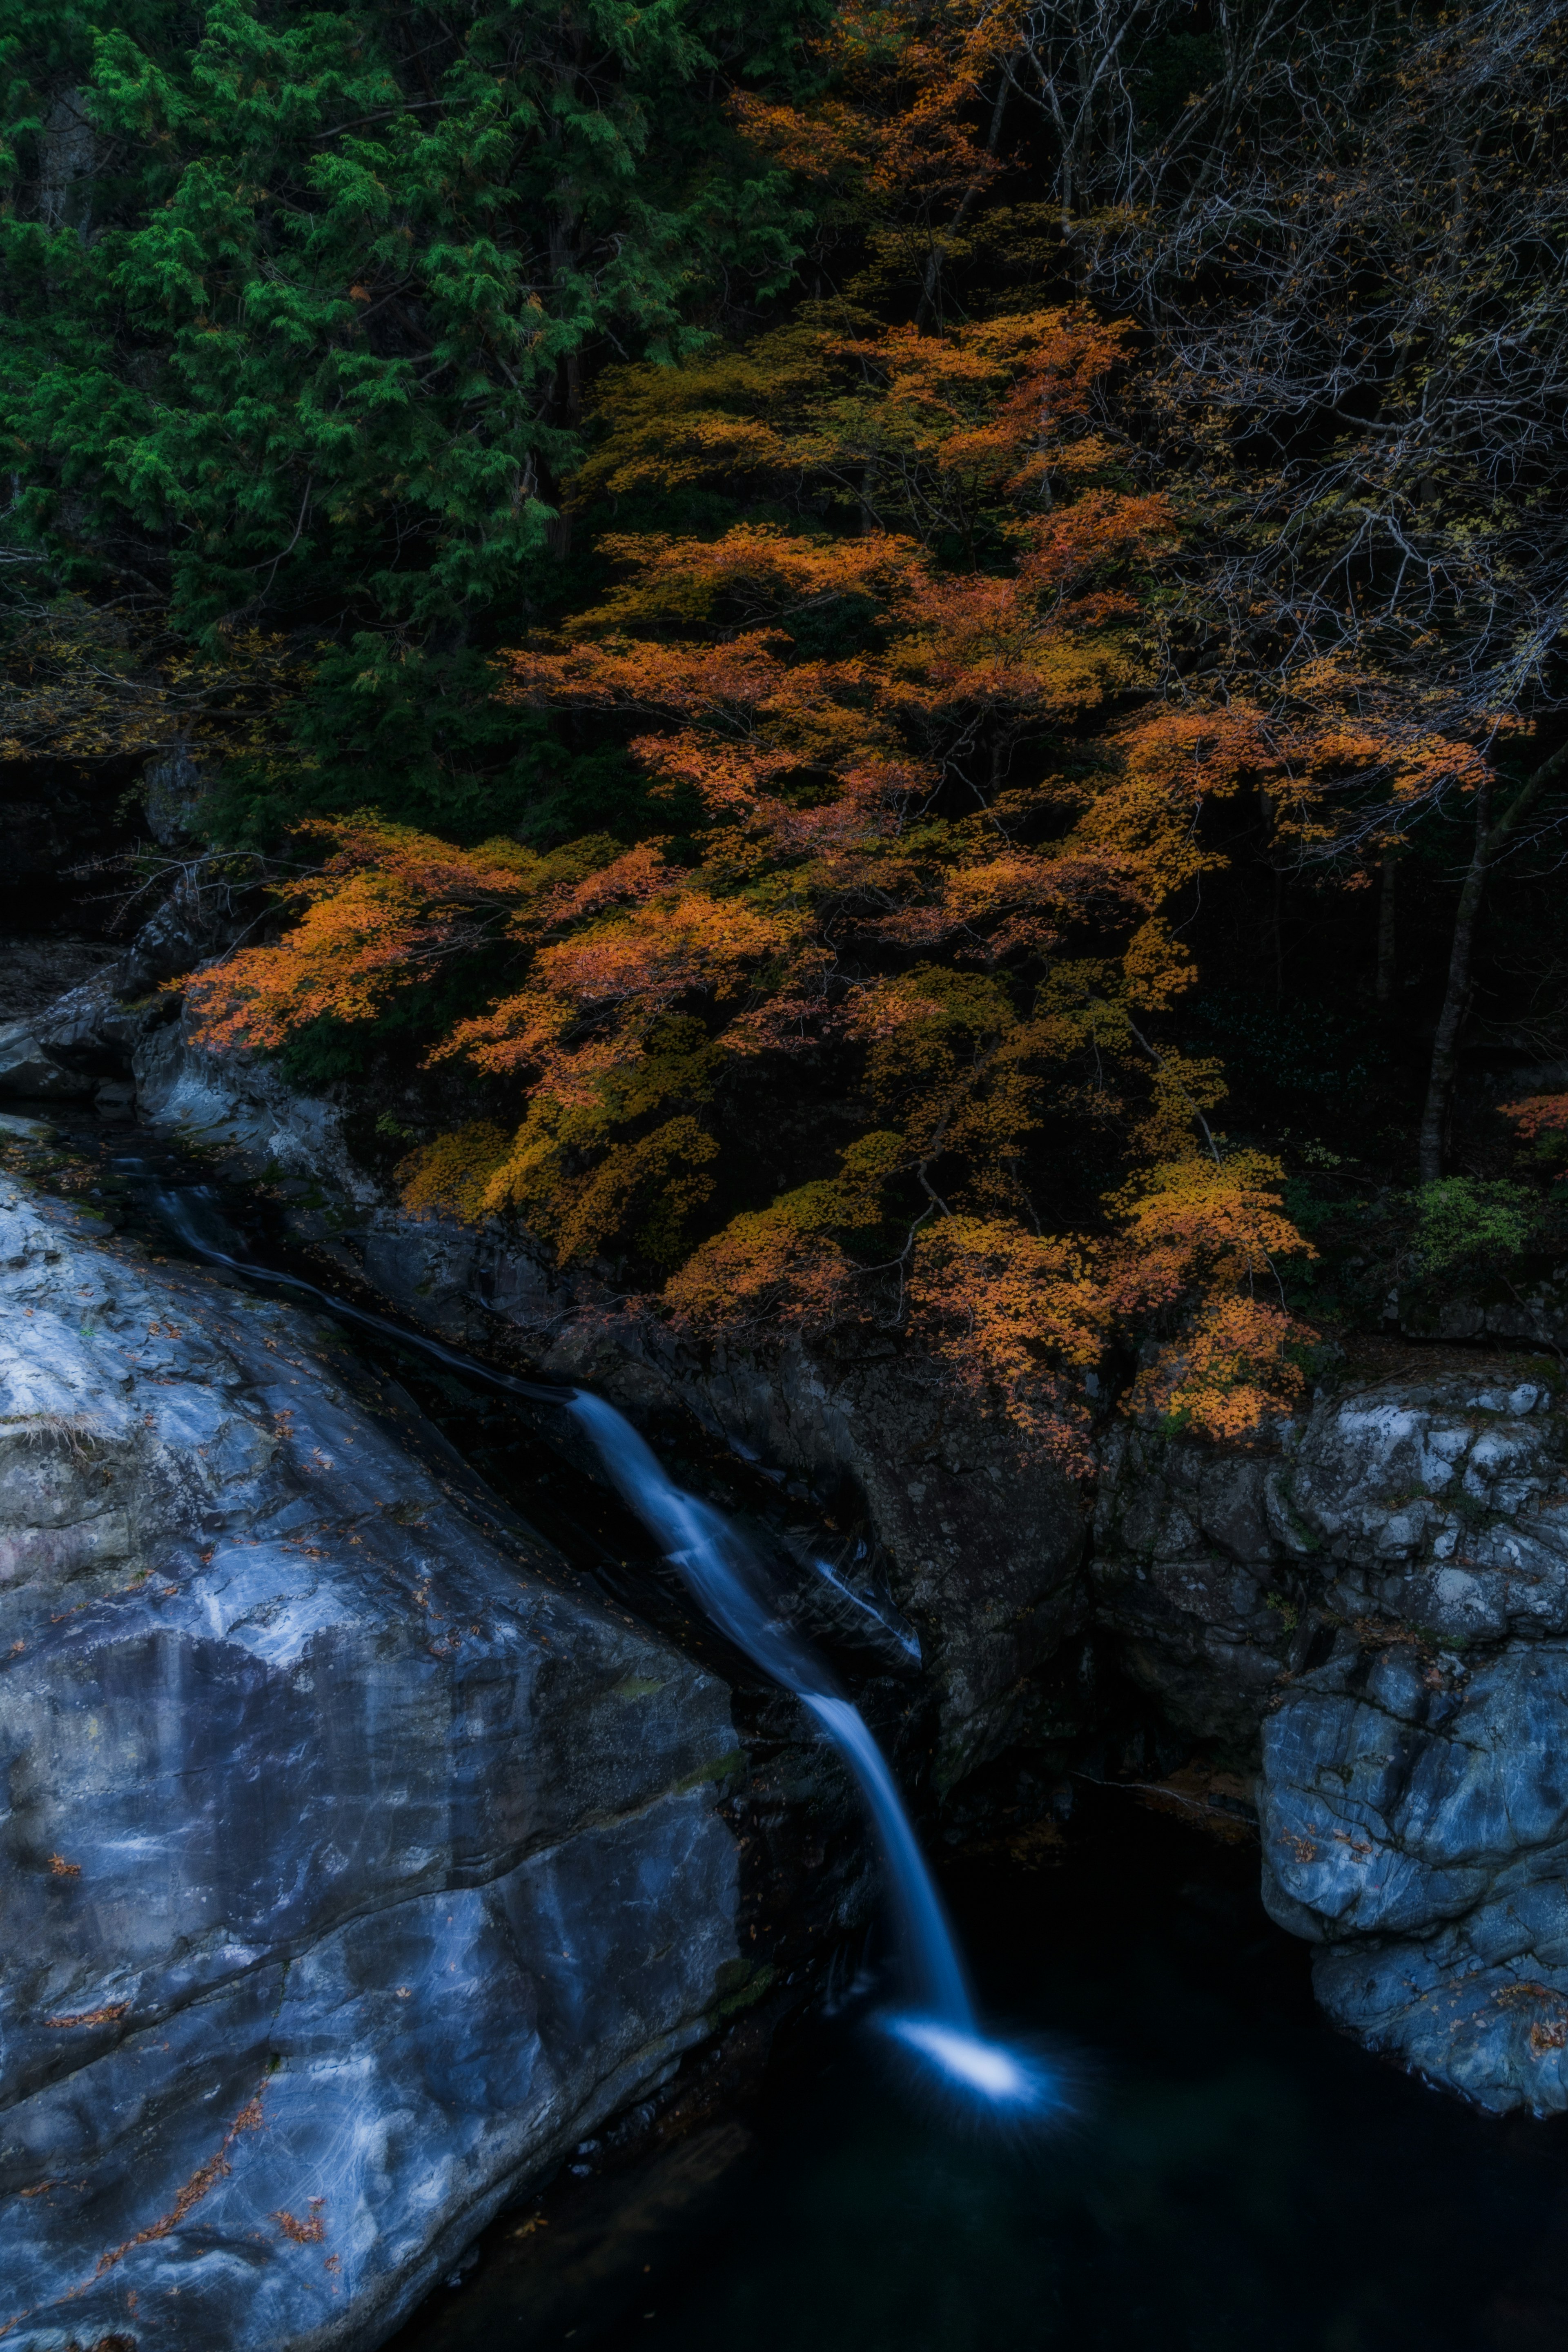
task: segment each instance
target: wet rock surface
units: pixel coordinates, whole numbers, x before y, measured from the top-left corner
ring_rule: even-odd
[[[725,1684],[607,1605],[473,1482],[308,1318],[146,1257],[12,1181],[0,1185],[0,1744],[5,1772],[6,1934],[0,1950],[0,2328],[31,2352],[71,2343],[283,2348],[378,2342],[507,2197],[669,2072],[736,1980],[739,1855],[719,1805],[739,1759]]]
[[[768,1360],[687,1353],[623,1322],[571,1331],[574,1291],[521,1243],[403,1218],[353,1161],[338,1104],[300,1098],[265,1066],[202,1055],[167,1019],[142,1014],[130,1049],[145,1112],[303,1189],[294,1226],[413,1319],[462,1341],[510,1323],[556,1375],[589,1381],[651,1431],[686,1417],[756,1461],[787,1495],[855,1522],[919,1634],[941,1720],[933,1775],[942,1787],[1041,1732],[1043,1672],[1088,1616],[1174,1738],[1258,1775],[1267,1898],[1279,1921],[1314,1944],[1317,1989],[1331,2017],[1368,2042],[1489,2105],[1562,2106],[1561,2051],[1568,2045],[1568,1946],[1558,1916],[1568,1878],[1568,1815],[1557,1799],[1568,1683],[1568,1500],[1563,1421],[1550,1363],[1410,1347],[1395,1370],[1352,1376],[1254,1451],[1210,1447],[1118,1423],[1109,1432],[1087,1574],[1080,1499],[1051,1472],[1021,1478],[986,1433],[897,1359],[819,1362],[788,1348]]]
[[[254,1172],[306,1181],[314,1199],[328,1206],[327,1231],[354,1230],[368,1218],[376,1229],[389,1216],[395,1230],[410,1222],[385,1209],[379,1188],[355,1161],[344,1139],[344,1114],[339,1103],[297,1093],[261,1057],[241,1055],[217,1056],[191,1046],[183,1017],[143,1020],[130,1043],[128,1058],[143,1117],[210,1154],[228,1154]],[[177,1003],[165,998],[167,1011],[177,1015]],[[472,1256],[472,1245],[462,1254],[465,1266]]]
[[[1257,1758],[1266,1903],[1278,1921],[1315,1944],[1314,1988],[1331,2017],[1366,2042],[1491,2108],[1568,2106],[1568,1429],[1547,1368],[1521,1360],[1477,1358],[1423,1379],[1419,1366],[1324,1397],[1270,1447],[1242,1454],[1126,1433],[1100,1504],[1094,1586],[1129,1670],[1184,1728]]]

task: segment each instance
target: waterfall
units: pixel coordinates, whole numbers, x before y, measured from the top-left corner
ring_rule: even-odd
[[[646,1442],[618,1411],[591,1392],[524,1381],[447,1347],[443,1342],[344,1301],[304,1277],[266,1267],[234,1253],[237,1242],[205,1189],[156,1186],[152,1200],[158,1215],[192,1254],[249,1279],[280,1286],[309,1297],[335,1317],[420,1352],[470,1380],[564,1411],[593,1443],[613,1484],[712,1622],[765,1675],[797,1696],[840,1753],[854,1776],[877,1834],[897,1922],[900,1952],[912,2007],[883,2013],[884,2029],[952,2086],[1020,2114],[1055,2103],[1048,2077],[1030,2060],[980,2033],[963,1960],[941,1897],[887,1760],[865,1720],[813,1648],[770,1602],[771,1570],[737,1526],[717,1508],[675,1485]],[[823,1563],[813,1564],[837,1586],[839,1581]]]
[[[762,1672],[799,1696],[842,1753],[858,1783],[877,1831],[896,1906],[906,1964],[921,2005],[963,2030],[973,2029],[973,2007],[952,1933],[886,1760],[858,1711],[838,1688],[826,1665],[768,1605],[764,1569],[721,1512],[675,1486],[647,1444],[618,1412],[600,1398],[577,1391],[567,1410],[593,1439],[618,1491],[649,1530],[703,1611]]]

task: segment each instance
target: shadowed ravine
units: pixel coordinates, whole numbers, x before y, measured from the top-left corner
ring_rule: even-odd
[[[766,1676],[799,1698],[845,1759],[858,1787],[879,1842],[896,1927],[904,2004],[879,2013],[879,2022],[915,2062],[980,2103],[1016,2116],[1048,2110],[1055,2097],[1048,2074],[1030,2059],[982,2034],[961,1951],[893,1775],[864,1718],[809,1643],[778,1612],[770,1568],[723,1512],[675,1485],[633,1425],[605,1400],[581,1390],[527,1381],[341,1298],[302,1276],[264,1265],[248,1256],[205,1189],[157,1183],[149,1191],[149,1205],[188,1253],[237,1276],[305,1295],[334,1317],[420,1351],[450,1370],[568,1415],[593,1444],[609,1478],[712,1623]],[[847,1590],[824,1565],[812,1563],[843,1594]]]

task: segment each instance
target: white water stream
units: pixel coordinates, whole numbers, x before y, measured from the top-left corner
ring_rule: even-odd
[[[433,1338],[350,1304],[302,1277],[267,1267],[235,1253],[241,1246],[205,1189],[159,1186],[152,1193],[155,1213],[193,1255],[240,1276],[304,1294],[333,1316],[416,1350],[465,1377],[564,1412],[592,1441],[613,1484],[714,1625],[767,1676],[797,1696],[843,1757],[857,1782],[878,1836],[892,1900],[910,2006],[882,2014],[884,2029],[952,2085],[1000,2108],[1026,2113],[1051,2104],[1048,2079],[1030,2060],[980,2033],[963,1961],[941,1898],[886,1759],[861,1715],[808,1643],[770,1604],[768,1570],[740,1528],[715,1507],[675,1485],[643,1438],[616,1408],[587,1391],[526,1381],[452,1349]]]

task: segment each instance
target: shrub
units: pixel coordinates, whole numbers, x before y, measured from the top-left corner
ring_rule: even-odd
[[[1519,1258],[1531,1245],[1540,1214],[1534,1196],[1521,1186],[1508,1181],[1450,1177],[1425,1184],[1415,1194],[1415,1247],[1422,1272],[1432,1276],[1467,1265],[1497,1265]]]

